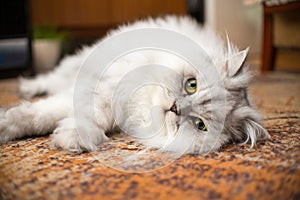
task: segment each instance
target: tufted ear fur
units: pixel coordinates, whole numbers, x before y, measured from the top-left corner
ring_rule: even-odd
[[[244,129],[243,127],[244,132],[246,135],[247,136],[245,142],[246,144],[249,140],[251,143],[251,149],[257,141],[266,139],[270,138],[270,136],[268,132],[257,122],[252,119],[246,119],[244,123]]]
[[[228,77],[232,77],[235,76],[243,65],[247,56],[249,49],[249,47],[244,50],[238,52],[236,48],[232,46],[232,45],[229,40],[228,35],[227,36],[227,54],[226,69],[226,73]]]
[[[257,111],[248,105],[249,106],[245,106],[238,108],[240,109],[235,110],[229,118],[229,124],[228,130],[231,135],[233,140],[244,141],[243,144],[248,143],[246,142],[251,142],[251,149],[257,141],[262,140],[269,138],[270,138],[270,136],[267,130],[265,130],[259,122],[261,119],[261,117]]]

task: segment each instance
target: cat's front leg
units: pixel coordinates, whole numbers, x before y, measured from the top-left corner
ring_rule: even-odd
[[[45,135],[51,132],[56,128],[57,122],[64,118],[68,116],[71,111],[72,107],[71,95],[67,94],[71,92],[65,92],[64,94],[60,94],[43,99],[32,103],[30,102],[25,102],[15,107],[10,108],[6,111],[1,111],[0,116],[0,143],[6,142],[26,136],[32,136]]]
[[[97,145],[101,143],[109,141],[108,137],[105,135],[105,131],[97,126],[94,122],[85,118],[80,118],[76,119],[72,118],[67,118],[60,121],[58,127],[54,131],[54,132],[51,136],[51,141],[50,145],[54,148],[62,149],[65,150],[76,153],[80,153],[84,151],[97,151]]]

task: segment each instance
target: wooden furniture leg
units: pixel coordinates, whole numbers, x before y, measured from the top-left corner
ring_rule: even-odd
[[[276,50],[275,46],[273,44],[273,15],[274,13],[283,12],[287,12],[293,10],[300,10],[300,1],[294,1],[285,4],[272,6],[266,6],[263,2],[264,23],[263,37],[262,58],[261,71],[264,72],[273,70],[275,62]]]
[[[264,11],[264,23],[263,37],[262,60],[261,71],[266,72],[274,69],[274,56],[273,37],[273,18],[272,13],[269,13]],[[265,4],[264,6],[264,10],[265,10]]]

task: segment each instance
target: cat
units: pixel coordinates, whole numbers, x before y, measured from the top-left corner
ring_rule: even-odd
[[[226,144],[233,142],[251,142],[251,147],[259,140],[269,138],[269,133],[260,125],[261,118],[259,113],[251,104],[248,98],[247,89],[253,74],[249,67],[245,62],[248,49],[240,51],[227,39],[227,44],[212,30],[200,25],[189,17],[166,16],[155,19],[151,18],[134,22],[120,27],[108,33],[106,37],[93,45],[84,47],[74,55],[65,57],[54,70],[48,73],[38,75],[33,79],[20,78],[20,94],[27,99],[46,92],[48,97],[32,103],[27,101],[0,114],[0,139],[2,143],[27,136],[36,136],[50,133],[52,147],[78,153],[86,151],[96,151],[99,144],[110,140],[105,133],[119,129],[136,138],[150,147],[161,148],[169,151],[185,153],[203,153],[216,150]],[[120,58],[113,63],[107,73],[100,77],[87,72],[84,76],[88,77],[97,82],[99,87],[95,89],[83,85],[76,89],[80,94],[76,100],[78,104],[75,108],[81,113],[76,117],[74,113],[74,94],[78,73],[82,64],[94,48],[104,40],[124,32],[147,27],[163,28],[177,32],[190,38],[203,48],[212,63],[216,67],[218,74],[218,81],[212,85],[205,84],[202,75],[186,61],[166,52],[151,50],[143,50],[131,53]],[[141,86],[133,79],[144,80],[150,77],[160,83]],[[87,98],[92,92],[94,96],[93,111]],[[140,67],[144,64],[157,64],[151,68]],[[121,103],[114,102],[115,98],[121,98]],[[210,73],[211,66],[207,66],[207,72]],[[222,94],[226,101],[220,101]],[[160,69],[158,65],[168,67]],[[135,86],[134,90],[128,88]],[[171,89],[162,85],[168,85]],[[131,94],[129,99],[128,90]],[[123,106],[122,100],[126,101]]]

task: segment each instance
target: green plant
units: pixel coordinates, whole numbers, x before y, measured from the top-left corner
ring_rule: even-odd
[[[34,27],[33,30],[33,39],[54,39],[61,40],[65,39],[66,36],[65,33],[61,32],[58,31],[56,27],[46,26],[42,26],[44,27]]]

